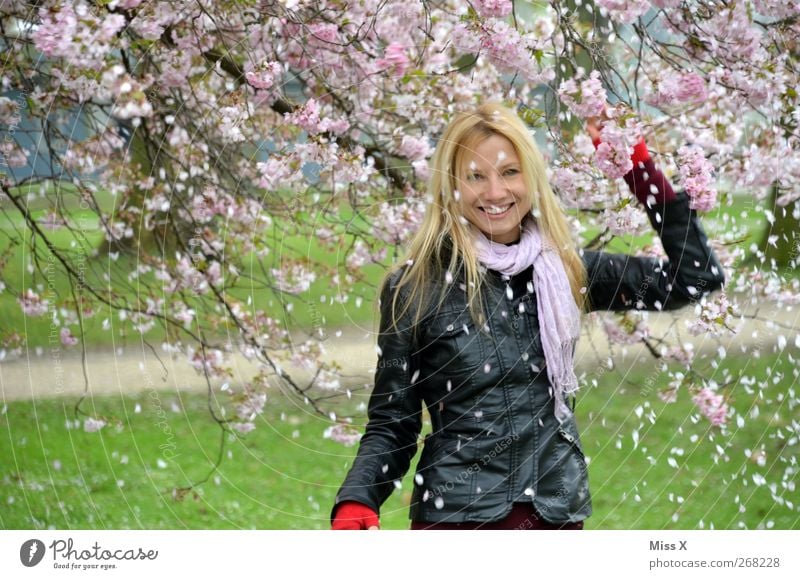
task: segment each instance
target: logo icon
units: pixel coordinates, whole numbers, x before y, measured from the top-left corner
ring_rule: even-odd
[[[41,541],[36,539],[32,539],[24,542],[20,550],[20,559],[23,565],[27,567],[33,567],[40,563],[45,554],[45,544]]]

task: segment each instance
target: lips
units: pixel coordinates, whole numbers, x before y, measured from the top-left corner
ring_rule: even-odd
[[[485,213],[490,216],[501,216],[506,214],[515,203],[509,203],[511,204],[497,206],[495,205],[490,205],[486,207],[479,207],[479,209]],[[499,209],[503,209],[502,211],[498,211]]]

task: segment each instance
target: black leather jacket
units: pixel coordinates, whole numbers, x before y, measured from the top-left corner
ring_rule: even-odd
[[[340,501],[353,500],[366,504],[377,512],[402,478],[418,448],[423,402],[431,417],[432,433],[426,436],[414,480],[409,519],[426,522],[496,521],[508,514],[514,501],[531,501],[545,520],[555,523],[578,522],[592,514],[587,468],[574,416],[561,424],[557,423],[539,334],[536,295],[530,291],[531,267],[505,281],[498,272],[487,270],[484,298],[485,311],[489,313],[489,336],[477,330],[468,314],[461,278],[455,277],[443,306],[426,317],[415,333],[406,318],[390,329],[390,298],[400,274],[398,270],[382,290],[378,361],[374,387],[368,407],[368,421],[355,461],[336,497],[331,520]],[[668,310],[678,308],[724,284],[723,271],[685,194],[678,191],[676,201],[645,209],[655,230],[659,232],[668,260],[584,250],[592,309],[619,311],[629,309]]]

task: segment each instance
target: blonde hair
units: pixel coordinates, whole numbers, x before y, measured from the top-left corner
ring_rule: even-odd
[[[447,126],[438,143],[431,161],[431,170],[428,185],[429,203],[421,225],[409,244],[406,257],[386,273],[380,290],[398,269],[406,268],[397,283],[397,289],[392,298],[392,322],[394,326],[414,303],[416,310],[412,325],[416,329],[433,296],[429,292],[431,280],[441,281],[449,271],[455,281],[460,257],[465,271],[465,288],[470,315],[477,328],[483,328],[486,321],[482,306],[482,290],[485,273],[480,266],[469,229],[471,225],[463,218],[455,194],[457,179],[464,155],[490,136],[499,135],[507,138],[513,145],[520,159],[523,178],[530,196],[532,211],[528,218],[536,218],[541,234],[550,240],[558,250],[565,268],[575,302],[582,311],[587,307],[586,269],[576,247],[560,202],[547,181],[545,161],[526,125],[513,110],[497,102],[488,102],[471,111],[458,113]],[[397,312],[398,297],[403,286],[409,286],[401,312]],[[449,240],[452,249],[448,263],[442,263],[443,251]],[[437,309],[445,299],[449,284],[442,283]]]

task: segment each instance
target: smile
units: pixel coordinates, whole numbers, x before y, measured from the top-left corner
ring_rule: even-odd
[[[508,210],[512,207],[513,203],[502,206],[489,205],[489,206],[480,207],[481,210],[491,215],[502,215],[508,212]]]

